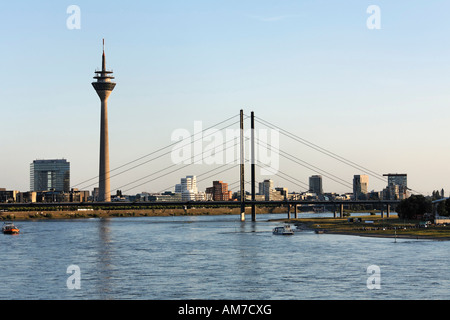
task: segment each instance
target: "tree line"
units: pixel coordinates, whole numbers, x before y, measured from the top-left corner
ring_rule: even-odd
[[[426,197],[422,195],[412,195],[408,198],[403,200],[397,205],[396,212],[398,213],[398,217],[402,219],[419,219],[423,217],[426,213],[433,213],[433,208],[432,201],[436,200],[443,199],[443,190],[440,191],[436,190],[432,192],[432,197]],[[437,203],[436,210],[439,216],[450,216],[450,198]]]

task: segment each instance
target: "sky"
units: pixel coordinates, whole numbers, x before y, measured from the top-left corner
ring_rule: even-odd
[[[179,128],[193,133],[196,120],[206,129],[234,116],[237,122],[240,109],[248,116],[252,110],[257,117],[377,173],[407,173],[409,187],[425,195],[443,187],[447,196],[450,191],[450,125],[450,26],[448,1],[314,0],[142,1],[18,1],[0,2],[0,186],[12,190],[29,191],[29,165],[35,159],[67,159],[71,164],[71,186],[91,191],[97,184],[99,154],[100,102],[91,84],[95,69],[101,67],[102,39],[105,39],[106,63],[114,72],[117,84],[108,101],[110,157],[111,168],[126,172],[111,178],[111,188],[125,190],[127,194],[168,190],[186,175],[201,175],[215,167],[209,164],[195,164],[171,173],[144,178],[175,163],[170,155],[136,166],[152,157],[143,157],[173,143],[172,135]],[[324,192],[350,193],[353,175],[365,173],[280,134],[279,149],[342,179],[347,185],[323,176]],[[309,176],[319,173],[280,156],[279,170],[307,184]],[[199,182],[202,191],[216,180],[233,183],[239,180],[239,171],[236,167]],[[258,170],[257,180],[272,179],[275,185],[299,192],[306,188],[275,175],[261,175]],[[369,189],[380,191],[387,185],[383,179],[369,176]],[[377,21],[368,9],[372,4],[379,8]],[[80,8],[76,19],[68,9],[72,4]],[[79,21],[77,28],[68,28],[68,21]],[[368,28],[368,24],[377,22],[379,28]],[[245,180],[250,179],[248,166]]]

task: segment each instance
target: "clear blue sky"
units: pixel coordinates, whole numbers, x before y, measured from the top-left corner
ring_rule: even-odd
[[[171,133],[178,128],[193,130],[194,121],[202,121],[205,128],[238,113],[241,108],[286,129],[295,134],[379,173],[407,173],[410,187],[426,194],[441,187],[450,192],[450,40],[450,1],[331,1],[263,1],[170,1],[5,1],[0,4],[0,66],[0,187],[25,191],[29,190],[29,164],[35,159],[64,158],[71,162],[71,185],[98,175],[99,100],[91,85],[94,69],[101,66],[101,39],[105,37],[107,65],[114,70],[117,85],[109,100],[111,169],[171,143]],[[288,139],[283,139],[280,147],[352,183],[352,175],[362,173]],[[212,169],[206,165],[197,165],[132,190],[128,193],[143,191],[155,192],[179,182],[181,176],[200,173]],[[170,164],[170,157],[161,160],[112,179],[110,186],[114,189]],[[280,169],[307,183],[312,172],[291,162],[281,160]],[[378,5],[381,10],[381,29],[369,30],[366,25],[368,5]],[[66,25],[68,5],[80,6],[81,29],[69,30]],[[324,191],[351,192],[348,188],[324,178]],[[239,179],[238,172],[231,171],[213,178],[231,183]],[[272,177],[276,185],[299,191],[298,187],[276,176]],[[385,186],[383,182],[370,178],[369,189],[381,190]],[[201,190],[210,185],[212,178],[200,184]]]

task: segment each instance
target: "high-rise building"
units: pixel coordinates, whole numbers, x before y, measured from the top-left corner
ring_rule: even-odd
[[[284,200],[287,194],[287,189],[285,188],[280,187],[274,188],[274,184],[273,180],[269,179],[267,179],[262,182],[259,183],[259,190],[258,195],[264,195],[263,199],[266,201],[280,200]]]
[[[368,188],[369,178],[367,175],[354,175],[353,182],[353,193],[355,200],[359,200],[361,197],[365,197],[366,196],[368,192]]]
[[[226,201],[231,200],[232,195],[230,191],[228,191],[228,184],[221,181],[213,181],[213,186],[206,189],[206,194],[212,195],[211,196],[213,201]]]
[[[190,176],[186,176],[185,178],[181,178],[181,190],[183,191],[187,190],[191,190],[195,193],[198,192],[196,180],[196,176],[192,176],[192,175]]]
[[[181,183],[175,185],[175,193],[177,194],[181,193],[181,197],[183,201],[198,201],[205,200],[205,193],[203,192],[198,192],[198,190],[196,180],[196,176],[190,175],[192,176],[186,176],[185,178],[181,178]]]
[[[102,71],[95,71],[96,76],[94,77],[97,81],[92,83],[92,84],[98,95],[101,101],[100,151],[99,172],[99,196],[98,201],[104,202],[108,202],[111,200],[110,187],[110,176],[109,153],[108,122],[107,101],[116,84],[110,80],[115,79],[112,75],[113,72],[106,69],[104,43],[103,39]]]
[[[399,174],[395,173],[395,174],[390,173],[382,175],[388,177],[388,184],[384,191],[384,199],[397,200],[397,199],[401,200],[409,197],[409,193],[407,185],[407,174]]]
[[[70,192],[70,162],[68,162],[64,159],[50,159],[48,160],[34,160],[30,165],[30,191],[48,191],[52,190],[62,192]]]
[[[391,173],[387,174],[383,174],[383,176],[387,176],[388,178],[388,185],[397,185],[400,187],[408,188],[407,187],[407,174],[394,174]]]
[[[260,183],[259,184],[259,193],[260,195],[264,195],[267,197],[268,197],[270,193],[274,188],[274,184],[272,180],[271,179],[267,179]]]
[[[309,188],[310,192],[314,193],[317,195],[322,195],[323,193],[322,180],[322,176],[318,175],[314,175],[309,178]]]

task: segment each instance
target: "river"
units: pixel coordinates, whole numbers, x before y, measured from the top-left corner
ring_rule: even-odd
[[[162,300],[191,299],[264,300],[341,299],[450,299],[450,274],[447,269],[450,264],[450,242],[423,240],[372,238],[344,235],[316,234],[310,231],[300,231],[291,236],[276,236],[271,233],[272,228],[282,224],[268,219],[285,218],[284,214],[263,214],[257,216],[258,222],[250,222],[250,215],[243,224],[236,215],[204,216],[146,217],[93,219],[16,221],[22,232],[18,235],[1,235],[0,245],[2,249],[0,299],[43,299],[47,300],[98,299],[155,299]],[[369,266],[376,266],[379,270],[374,274],[368,271]],[[317,214],[299,214],[299,217],[319,216]]]

